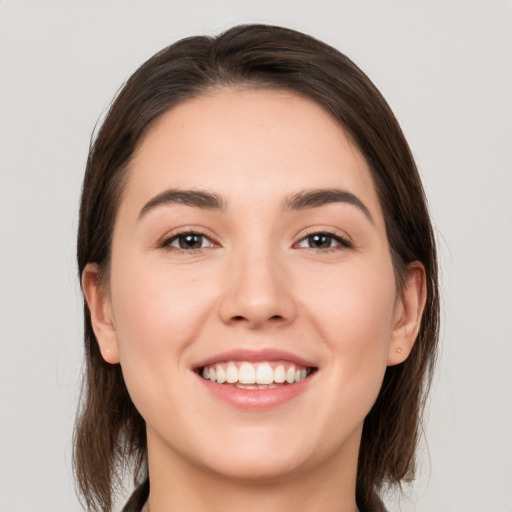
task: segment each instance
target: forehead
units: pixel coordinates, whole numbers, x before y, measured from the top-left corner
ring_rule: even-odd
[[[364,158],[341,127],[327,111],[313,101],[289,92],[261,90],[217,90],[184,102],[162,115],[150,128],[140,143],[128,170],[125,199],[141,203],[168,188],[200,188],[215,191],[235,203],[238,199],[242,205],[249,197],[253,202],[265,198],[266,202],[306,189],[341,187],[362,196],[377,217],[381,210],[368,166]]]

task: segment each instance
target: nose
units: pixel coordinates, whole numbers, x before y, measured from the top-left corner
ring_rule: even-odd
[[[247,252],[232,259],[224,285],[226,286],[220,307],[220,315],[223,322],[232,325],[238,324],[250,329],[260,329],[272,326],[279,326],[291,323],[295,319],[297,307],[292,291],[292,283],[284,263],[274,256],[270,250],[265,253],[251,253]]]

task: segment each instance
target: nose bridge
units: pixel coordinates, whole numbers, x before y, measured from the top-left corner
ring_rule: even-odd
[[[293,319],[295,312],[295,306],[285,266],[276,249],[268,240],[257,244],[252,243],[233,251],[229,264],[229,284],[226,288],[221,309],[223,320],[227,322],[242,322],[253,328],[262,327],[266,322],[277,323],[286,323]]]

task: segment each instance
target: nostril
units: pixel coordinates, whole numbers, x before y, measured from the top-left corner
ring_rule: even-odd
[[[242,321],[246,321],[249,319],[242,315],[237,315],[232,317],[232,320],[238,322]],[[279,315],[274,315],[270,317],[269,316],[268,321],[281,321],[284,319],[283,316]]]

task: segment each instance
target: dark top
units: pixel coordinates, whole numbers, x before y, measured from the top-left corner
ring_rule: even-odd
[[[144,506],[148,498],[149,494],[149,478],[146,478],[142,484],[137,487],[128,500],[126,504],[122,510],[122,512],[140,512]]]
[[[149,496],[149,478],[147,478],[142,484],[137,487],[122,510],[122,512],[141,512]],[[387,512],[383,503],[377,495],[374,495],[371,505],[366,509],[359,512]]]

